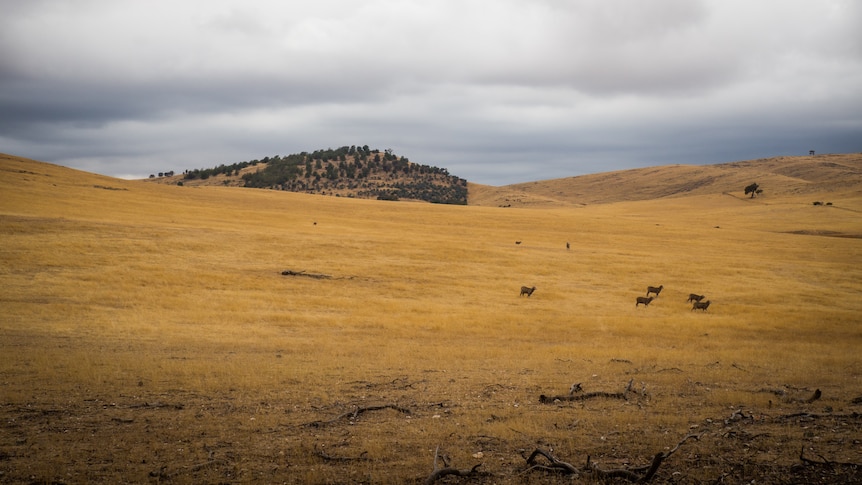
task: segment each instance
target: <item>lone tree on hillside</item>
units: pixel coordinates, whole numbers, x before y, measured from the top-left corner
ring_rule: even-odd
[[[745,187],[745,195],[751,194],[750,198],[753,198],[758,194],[762,192],[762,190],[758,190],[759,186],[757,183],[752,183],[752,184]]]

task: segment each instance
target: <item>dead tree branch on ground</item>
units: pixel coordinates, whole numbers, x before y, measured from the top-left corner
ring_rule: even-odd
[[[569,395],[546,396],[543,393],[539,398],[540,403],[551,404],[556,402],[569,401],[579,401],[594,398],[601,397],[627,400],[633,384],[633,379],[631,379],[627,385],[623,392],[612,393],[600,391],[574,395],[575,389],[574,385]],[[581,391],[579,382],[577,385],[577,391]]]
[[[445,457],[439,455],[439,444],[435,451],[435,455],[433,465],[433,472],[427,478],[424,483],[426,485],[430,485],[442,477],[452,475],[460,477],[465,477],[473,475],[477,473],[477,470],[483,463],[476,464],[470,469],[459,470],[455,468],[450,467]],[[438,468],[438,456],[443,463],[443,468]]]
[[[621,469],[603,470],[592,464],[588,455],[584,472],[590,474],[601,480],[607,480],[613,478],[622,478],[632,482],[645,483],[652,479],[663,461],[671,456],[686,442],[690,439],[699,440],[704,433],[687,435],[668,452],[660,452],[655,455],[649,465],[628,469]],[[537,448],[527,460],[528,471],[535,470],[556,471],[571,475],[578,475],[578,469],[570,464],[559,460],[548,452]],[[549,461],[551,465],[537,465],[535,458],[539,455],[543,456]]]
[[[331,424],[344,418],[356,419],[361,414],[368,411],[373,411],[387,409],[393,409],[405,414],[411,414],[411,410],[392,404],[385,404],[376,406],[358,407],[352,411],[343,413],[328,421],[316,421],[306,424],[306,426],[321,427]]]
[[[813,395],[804,402],[809,403],[811,403],[821,398],[822,394],[820,390],[821,389],[816,389]]]
[[[787,414],[778,416],[772,419],[779,420],[799,418],[816,419],[826,418],[841,419],[862,419],[862,414],[855,412],[848,414],[834,414],[830,413],[822,414],[806,412],[800,412],[798,413]]]
[[[357,461],[365,461],[370,459],[367,456],[368,452],[364,451],[357,457],[336,457],[329,455],[323,451],[317,449],[317,445],[315,443],[315,455],[327,461],[336,461],[340,462]]]
[[[602,480],[607,480],[613,478],[622,478],[632,482],[645,483],[652,479],[666,455],[660,452],[655,455],[650,465],[644,467],[640,467],[634,470],[641,470],[645,469],[647,471],[642,476],[632,470],[624,469],[602,470],[591,464],[589,455],[587,459],[587,469],[598,478]]]
[[[285,270],[280,273],[285,276],[301,276],[313,278],[318,279],[331,279],[332,277],[331,275],[311,273],[307,273],[304,271],[298,271],[300,272],[289,270]]]
[[[754,420],[754,415],[750,412],[746,415],[744,410],[738,409],[733,412],[729,418],[725,420],[725,424],[728,424],[732,422],[743,420]]]
[[[568,463],[559,460],[550,453],[550,452],[537,448],[532,453],[526,461],[529,468],[525,471],[530,471],[538,469],[548,471],[558,471],[567,474],[578,475],[579,473],[576,467]],[[544,457],[551,463],[548,465],[536,464],[536,457],[540,455]]]
[[[821,462],[815,461],[804,457],[805,446],[803,445],[801,449],[799,459],[804,463],[808,465],[825,465],[830,467],[831,469],[833,465],[841,466],[856,467],[862,467],[862,464],[858,463],[842,462],[837,462],[828,460],[821,455],[816,455],[824,461]]]

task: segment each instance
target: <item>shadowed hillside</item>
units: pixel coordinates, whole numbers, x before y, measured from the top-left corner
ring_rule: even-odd
[[[764,189],[763,196],[818,194],[849,190],[858,192],[862,178],[862,153],[790,157],[782,157],[708,165],[673,165],[634,169],[493,187],[473,184],[469,188],[468,201],[470,205],[502,207],[568,207],[582,205],[725,193],[744,197],[743,188],[754,181]]]

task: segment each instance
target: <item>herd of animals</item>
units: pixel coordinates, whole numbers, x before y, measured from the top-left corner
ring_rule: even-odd
[[[665,286],[661,285],[657,287],[649,286],[647,288],[646,296],[640,296],[636,298],[636,308],[642,304],[646,307],[656,298],[657,298]],[[706,295],[699,295],[692,292],[686,302],[694,303],[693,304],[691,311],[698,310],[706,311],[710,305],[710,300],[703,301]],[[536,289],[535,285],[531,287],[525,286],[521,286],[520,297],[526,296],[530,297]]]
[[[646,297],[636,297],[636,307],[642,304],[646,307],[656,298],[657,298],[665,286],[661,285],[657,287],[651,286],[647,287]],[[693,293],[688,296],[687,302],[693,303],[691,311],[698,310],[706,311],[710,305],[710,300],[703,301],[706,295],[700,295]],[[649,296],[652,294],[656,296]]]
[[[646,307],[659,295],[665,286],[661,285],[657,287],[647,286],[646,297],[636,297],[636,308],[642,304]],[[710,305],[710,300],[703,301],[706,295],[699,295],[691,292],[687,301],[693,304],[691,311],[698,310],[706,311]],[[536,288],[535,286],[530,287],[526,286],[521,286],[520,297],[526,296],[531,297]],[[569,242],[566,242],[566,249],[569,250],[571,246]],[[514,244],[520,245],[523,241],[517,240]],[[756,184],[753,184],[757,189]],[[649,296],[653,294],[656,296]]]

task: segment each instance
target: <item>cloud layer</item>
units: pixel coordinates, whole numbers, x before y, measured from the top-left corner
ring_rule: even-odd
[[[108,175],[142,177],[154,172],[206,167],[267,156],[356,144],[390,149],[415,161],[440,166],[471,181],[497,185],[657,164],[707,163],[792,154],[862,151],[862,4],[856,1],[616,0],[439,0],[432,2],[393,0],[319,0],[303,2],[216,0],[200,1],[0,0],[0,150]]]

